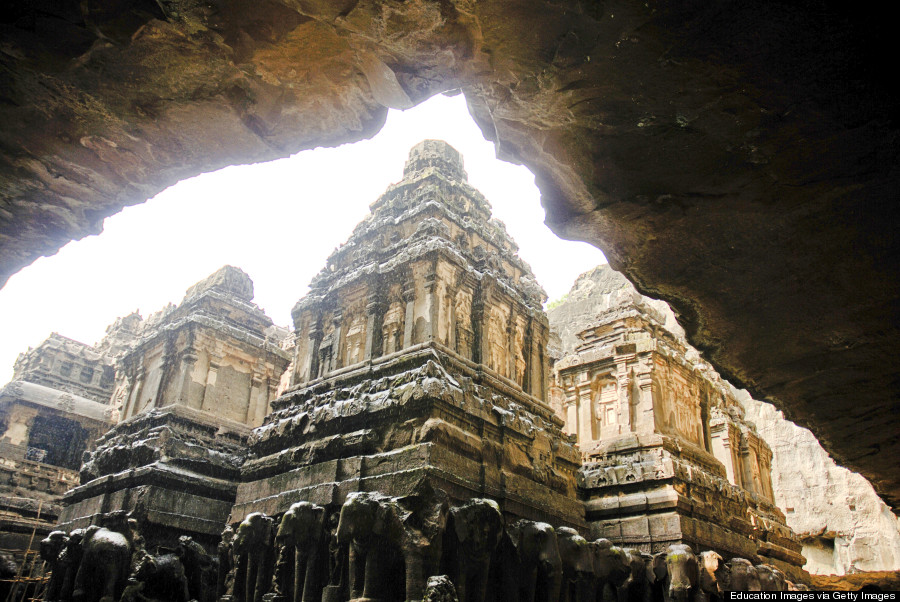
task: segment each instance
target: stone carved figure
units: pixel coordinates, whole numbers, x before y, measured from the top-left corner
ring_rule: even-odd
[[[666,602],[673,600],[683,601],[692,600],[697,590],[699,582],[699,566],[697,558],[693,551],[689,546],[682,544],[674,544],[669,546],[665,554],[666,577],[663,592]]]
[[[741,558],[734,558],[729,561],[726,564],[728,570],[729,578],[727,589],[735,591],[741,591],[756,592],[761,591],[761,587],[757,569],[748,560]]]
[[[623,550],[628,564],[629,574],[623,584],[618,588],[617,593],[618,602],[653,602],[649,566],[650,555],[642,553],[635,549],[627,548]]]
[[[217,547],[218,565],[218,575],[216,589],[216,599],[225,595],[227,591],[233,591],[234,571],[233,544],[234,532],[233,528],[229,525],[223,531],[220,542]]]
[[[280,569],[276,578],[276,593],[281,595],[283,600],[290,602],[311,602],[321,600],[323,560],[322,548],[325,516],[325,508],[302,500],[292,505],[281,518],[275,538],[276,543],[280,548],[278,565]]]
[[[524,325],[519,321],[516,326],[514,342],[515,364],[515,380],[520,386],[524,386],[526,367],[525,354],[524,356],[525,346],[525,338]]]
[[[344,365],[348,366],[359,362],[363,360],[365,355],[366,329],[366,315],[362,309],[356,311],[351,315],[345,337]]]
[[[199,602],[213,602],[216,598],[218,566],[217,560],[209,555],[203,547],[188,536],[180,536],[176,553],[184,566],[185,576],[187,580],[190,598]]]
[[[460,602],[480,602],[484,600],[493,556],[503,533],[503,518],[498,505],[493,500],[476,498],[463,505],[451,509],[448,527],[448,541],[451,547],[448,562],[451,578],[456,586]]]
[[[397,568],[395,554],[401,554],[405,571],[404,589],[406,600],[419,600],[423,598],[427,577],[438,569],[441,556],[441,543],[447,515],[447,505],[443,497],[432,492],[396,499],[369,492],[354,492],[348,496],[341,510],[337,533],[339,544],[349,544],[349,571],[350,599],[363,598],[377,599],[385,596],[391,585],[386,578],[392,566]]]
[[[455,303],[455,332],[456,350],[459,354],[468,359],[472,359],[472,352],[474,337],[471,324],[472,295],[466,291],[461,291],[457,293]]]
[[[129,574],[133,542],[133,535],[125,513],[120,511],[104,516],[101,526],[94,525],[86,529],[81,543],[82,557],[75,576],[72,597],[73,602],[113,602],[119,599],[123,591]]]
[[[529,521],[522,519],[507,526],[501,545],[501,569],[504,599],[509,602],[558,602],[562,575],[562,563],[559,553],[556,533],[552,526],[546,523]]]
[[[597,592],[597,598],[606,601],[613,601],[617,599],[617,591],[623,588],[632,572],[629,556],[624,550],[614,545],[607,539],[601,538],[589,543],[588,546],[592,554],[593,564],[594,586]]]
[[[593,601],[595,574],[593,553],[587,541],[573,529],[566,527],[561,527],[556,530],[560,555],[562,564],[562,580],[560,602],[584,602]]]
[[[760,564],[755,566],[759,579],[761,591],[767,592],[782,591],[786,591],[786,580],[783,572],[773,566],[765,564]]]
[[[489,367],[503,377],[508,377],[508,350],[507,327],[505,316],[499,308],[496,307],[492,309],[488,325],[488,337]]]
[[[264,594],[268,591],[271,580],[271,554],[273,546],[274,520],[258,511],[248,515],[239,525],[235,533],[232,552],[235,559],[235,574],[233,586],[233,599],[237,602],[261,602]]]
[[[404,319],[405,308],[403,303],[399,300],[394,300],[389,306],[384,316],[382,329],[383,345],[383,354],[385,355],[393,353],[402,349],[403,343]]]
[[[188,602],[190,598],[184,567],[179,557],[173,552],[167,552],[157,556],[146,554],[137,562],[128,581],[129,588],[122,595],[122,602]]]
[[[66,565],[61,558],[63,552],[69,540],[69,538],[64,531],[53,531],[44,539],[40,543],[40,557],[49,567],[51,571],[51,577],[48,583],[45,595],[45,600],[52,601],[59,600],[66,569]]]
[[[83,554],[82,542],[85,532],[84,528],[71,531],[65,545],[53,566],[53,574],[45,598],[46,602],[66,601],[71,599],[74,586],[75,577],[81,562]],[[54,580],[58,580],[58,586],[50,588]]]
[[[724,560],[717,552],[708,550],[701,553],[699,557],[699,590],[697,596],[697,602],[721,602],[725,591],[728,586],[728,575]]]

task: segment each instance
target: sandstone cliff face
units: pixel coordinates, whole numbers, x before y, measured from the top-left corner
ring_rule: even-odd
[[[811,573],[842,575],[858,571],[887,571],[900,569],[900,522],[865,478],[836,464],[809,431],[785,419],[782,413],[770,404],[755,400],[745,391],[735,391],[746,412],[746,419],[755,424],[759,433],[773,450],[772,475],[776,504],[785,512],[788,524],[804,541],[803,553],[808,561],[804,568]],[[564,300],[547,311],[552,331],[559,336],[560,353],[571,353],[579,341],[575,335],[590,324],[600,312],[625,302],[636,301],[650,311],[677,337],[684,338],[684,331],[678,324],[674,313],[665,302],[642,297],[623,276],[605,264],[580,276]],[[698,351],[689,347],[689,361],[701,361]]]
[[[745,391],[740,399],[747,413],[746,418],[755,423],[759,432],[774,451],[772,473],[777,503],[786,513],[788,523],[804,542],[803,554],[808,561],[804,568],[811,573],[842,575],[859,571],[900,570],[900,521],[877,495],[869,482],[862,476],[837,465],[828,455],[810,431],[784,419],[783,414],[772,405],[752,399]]]

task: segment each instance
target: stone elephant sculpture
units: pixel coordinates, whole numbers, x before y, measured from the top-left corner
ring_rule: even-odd
[[[74,587],[75,577],[81,562],[83,554],[82,543],[86,530],[81,528],[71,531],[65,544],[52,568],[53,573],[44,599],[48,602],[66,601],[71,600]]]
[[[460,602],[482,602],[485,598],[493,559],[503,534],[504,522],[498,504],[492,500],[477,498],[450,510],[447,533],[451,550],[449,572],[456,587]]]
[[[593,588],[595,592],[594,599],[600,602],[615,602],[619,599],[617,593],[625,585],[631,573],[631,569],[628,556],[624,550],[612,544],[609,540],[601,538],[587,544],[591,551],[594,577]]]
[[[46,588],[44,599],[50,601],[54,601],[59,600],[61,590],[64,578],[65,567],[60,561],[60,557],[68,542],[69,538],[67,534],[63,531],[53,531],[44,539],[40,543],[40,557],[46,564],[50,568],[51,576]]]
[[[203,546],[196,542],[189,536],[180,536],[176,552],[184,567],[185,574],[187,581],[190,598],[202,602],[215,602],[217,588],[218,560],[209,555]]]
[[[237,528],[233,539],[232,552],[235,559],[235,573],[233,585],[233,597],[235,602],[260,602],[271,584],[272,554],[274,543],[274,520],[258,511],[247,515]]]
[[[665,602],[691,600],[696,594],[699,583],[699,561],[690,546],[683,544],[674,544],[669,546],[665,554],[665,563],[666,575],[663,588],[663,594]]]
[[[755,566],[759,580],[761,591],[771,592],[774,591],[786,591],[786,578],[783,572],[773,566],[765,564],[760,564]]]
[[[168,552],[155,556],[147,553],[139,560],[133,570],[128,586],[122,596],[121,602],[189,602],[190,596],[184,566],[177,554],[173,552]]]
[[[354,492],[349,495],[341,509],[336,535],[339,545],[349,545],[348,559],[350,598],[383,598],[393,584],[384,576],[390,574],[391,565],[397,566],[398,553],[404,564],[403,594],[406,600],[422,600],[428,577],[438,569],[441,555],[441,541],[447,517],[447,503],[442,497],[431,490],[400,499],[392,498],[371,492]]]
[[[566,527],[561,527],[556,530],[559,550],[562,566],[562,574],[560,598],[560,602],[594,602],[595,592],[594,553],[588,542],[576,530]]]
[[[505,602],[558,602],[562,576],[562,563],[559,552],[556,533],[552,526],[546,523],[521,519],[507,526],[501,544],[501,570],[503,586],[503,598]]]
[[[123,592],[130,570],[131,557],[133,546],[130,535],[119,530],[113,530],[106,527],[92,526],[86,529],[81,544],[82,555],[74,579],[72,598],[73,602],[117,602]]]
[[[701,552],[699,559],[699,575],[698,592],[696,598],[697,602],[721,602],[730,580],[729,572],[722,557],[714,551],[708,551]]]
[[[312,602],[321,600],[322,585],[321,580],[323,554],[322,549],[326,508],[303,501],[294,504],[285,512],[280,521],[275,537],[276,543],[279,547],[279,558],[276,571],[276,593],[289,602]]]
[[[623,584],[617,588],[617,594],[618,602],[653,602],[651,584],[648,574],[650,556],[633,549],[627,548],[623,550],[628,565],[629,573]]]
[[[748,560],[741,558],[734,558],[726,563],[729,579],[727,589],[731,591],[757,592],[762,590],[757,570]]]

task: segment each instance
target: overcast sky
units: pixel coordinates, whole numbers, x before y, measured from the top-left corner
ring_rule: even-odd
[[[332,149],[316,149],[274,162],[228,168],[180,182],[141,205],[130,207],[105,221],[103,234],[66,245],[56,256],[41,259],[12,277],[0,293],[0,385],[10,380],[17,353],[41,343],[52,331],[89,344],[99,341],[108,323],[137,309],[145,317],[169,303],[179,303],[187,288],[227,263],[248,272],[255,285],[255,301],[277,324],[289,326],[291,306],[308,290],[308,282],[322,268],[328,255],[348,238],[355,225],[367,215],[369,205],[392,183],[400,180],[409,149],[424,138],[444,139],[463,154],[470,183],[483,193],[520,247],[520,256],[529,263],[552,301],[564,295],[579,274],[605,261],[601,252],[588,244],[562,241],[543,225],[544,213],[530,171],[498,160],[468,113],[462,95],[450,98],[438,96],[407,112],[391,111],[384,128],[374,139]]]

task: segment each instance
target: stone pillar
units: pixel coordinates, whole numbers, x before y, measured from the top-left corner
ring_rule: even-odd
[[[131,393],[122,414],[122,420],[126,419],[130,417],[134,414],[137,405],[141,394],[142,394],[145,377],[145,372],[143,368],[143,360],[142,358],[134,372],[135,376],[132,381],[133,386],[130,392]]]
[[[594,440],[592,429],[594,418],[594,411],[590,381],[586,381],[581,385],[576,385],[576,393],[578,401],[579,411],[579,422],[578,441],[584,451],[587,445]]]
[[[375,291],[369,295],[368,301],[366,307],[367,320],[366,323],[366,335],[364,355],[364,360],[370,360],[379,357],[383,348],[382,334],[384,314],[386,310],[384,297],[381,291]]]
[[[429,267],[424,280],[425,305],[426,325],[424,335],[424,341],[435,341],[438,325],[438,305],[436,297],[437,279],[435,260]]]
[[[722,409],[715,407],[710,420],[711,453],[725,466],[727,479],[734,485],[743,487],[743,477],[738,459],[740,444],[740,433]]]
[[[490,311],[492,291],[492,283],[487,281],[487,276],[482,281],[481,285],[476,291],[475,297],[472,308],[473,316],[473,323],[475,331],[474,335],[475,339],[473,353],[473,361],[477,363],[484,364],[489,360],[490,355],[488,331],[489,327]]]
[[[203,400],[200,409],[204,411],[215,411],[215,389],[218,371],[220,367],[223,357],[217,354],[209,353],[209,364],[204,391]]]
[[[195,350],[191,348],[187,348],[183,353],[181,360],[181,365],[180,386],[177,394],[176,399],[179,404],[187,407],[191,407],[190,392],[190,385],[192,381],[192,376],[193,368],[199,358]]]
[[[332,359],[330,372],[344,366],[342,352],[344,346],[344,342],[342,334],[343,328],[343,311],[340,307],[335,310],[333,317],[333,321],[334,329],[332,333]]]
[[[415,318],[414,314],[415,306],[415,286],[414,277],[412,273],[404,284],[404,288],[402,292],[402,297],[405,304],[404,334],[403,337],[403,348],[409,348],[413,343],[413,336],[415,325]]]
[[[310,322],[307,355],[305,368],[307,381],[315,379],[317,377],[319,369],[319,347],[323,337],[323,332],[320,315]]]

